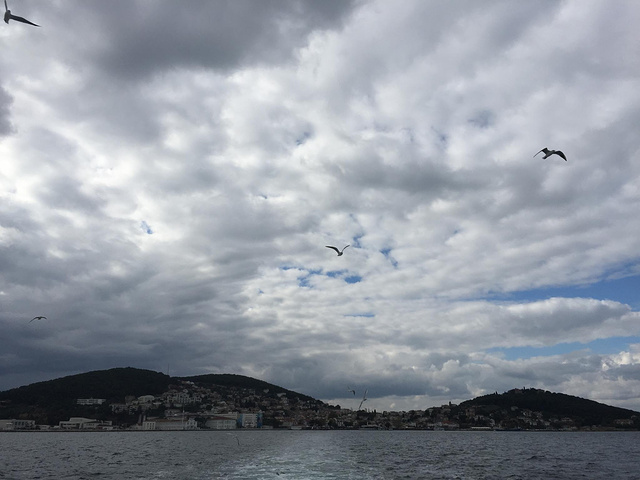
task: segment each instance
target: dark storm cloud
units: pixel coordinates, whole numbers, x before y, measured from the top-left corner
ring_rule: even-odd
[[[207,1],[191,0],[180,3],[116,0],[105,3],[101,2],[92,3],[79,2],[74,9],[77,18],[81,18],[94,30],[85,32],[95,39],[95,48],[87,60],[96,63],[109,73],[125,78],[136,78],[175,68],[199,68],[229,70],[250,62],[268,63],[279,62],[290,58],[296,48],[304,44],[309,33],[315,29],[336,28],[352,8],[354,2],[337,0],[322,1],[298,0],[293,1],[273,0],[258,1],[240,0]]]

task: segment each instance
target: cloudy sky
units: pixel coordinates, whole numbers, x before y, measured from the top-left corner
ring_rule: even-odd
[[[0,26],[0,390],[93,370],[129,366],[186,376],[207,373],[237,373],[259,378],[344,407],[355,407],[368,389],[366,407],[387,410],[420,409],[526,385],[640,410],[640,38],[640,4],[634,0],[452,1],[303,0],[153,1],[9,0],[11,11],[42,26],[38,28],[13,21]],[[542,147],[562,150],[568,158],[535,156]],[[339,257],[324,246],[352,245]]]

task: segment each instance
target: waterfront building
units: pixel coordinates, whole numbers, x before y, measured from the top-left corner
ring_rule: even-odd
[[[158,419],[154,421],[155,425],[155,430],[196,430],[198,429],[197,423],[194,418],[176,420],[174,419]],[[144,430],[144,423],[143,428]]]
[[[155,420],[151,421],[152,420],[147,420],[142,423],[142,430],[148,431],[151,430],[156,430],[157,428],[156,422]]]
[[[113,429],[112,421],[104,421],[102,422],[95,419],[90,419],[82,417],[72,417],[67,421],[59,421],[59,429],[72,430],[97,429]]]
[[[262,412],[257,413],[242,413],[238,415],[238,424],[243,428],[257,428],[261,427],[262,421]]]
[[[77,400],[77,404],[80,405],[102,405],[106,400],[107,399],[86,398],[78,398]]]
[[[220,414],[212,417],[206,420],[205,425],[207,428],[215,430],[237,429],[237,414]]]
[[[25,430],[32,430],[36,428],[35,420],[13,419],[5,419],[0,421],[0,431]]]

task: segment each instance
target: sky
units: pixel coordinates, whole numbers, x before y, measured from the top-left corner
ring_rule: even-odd
[[[640,35],[640,4],[633,0],[452,1],[390,0],[283,1],[9,0],[9,9],[41,27],[11,21],[0,25],[0,379],[0,390],[89,371],[130,366],[183,376],[228,372],[250,376],[347,408],[363,407],[380,411],[422,409],[522,387],[561,392],[640,411]],[[536,155],[544,147],[563,151],[567,157]],[[325,246],[350,247],[340,256]]]

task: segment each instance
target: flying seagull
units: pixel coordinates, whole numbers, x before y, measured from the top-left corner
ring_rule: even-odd
[[[8,10],[7,0],[4,0],[5,7],[4,22],[8,24],[9,20],[13,20],[24,23],[38,27],[40,26],[36,24],[32,22],[31,22],[24,18],[19,16],[13,15],[9,9]]]
[[[347,392],[350,392],[355,396],[356,393],[355,390],[351,389],[348,386]]]
[[[326,248],[328,248],[332,249],[336,251],[338,256],[342,256],[345,249],[349,247],[351,245],[347,245],[341,250],[333,246],[326,246]]]
[[[534,157],[540,153],[544,153],[543,159],[545,159],[554,154],[556,154],[561,157],[566,161],[567,161],[567,159],[563,152],[558,150],[550,150],[546,148],[544,148],[535,155],[534,156]]]
[[[45,316],[37,316],[35,317],[28,322],[29,323],[30,323],[35,320],[47,319],[47,317]]]

